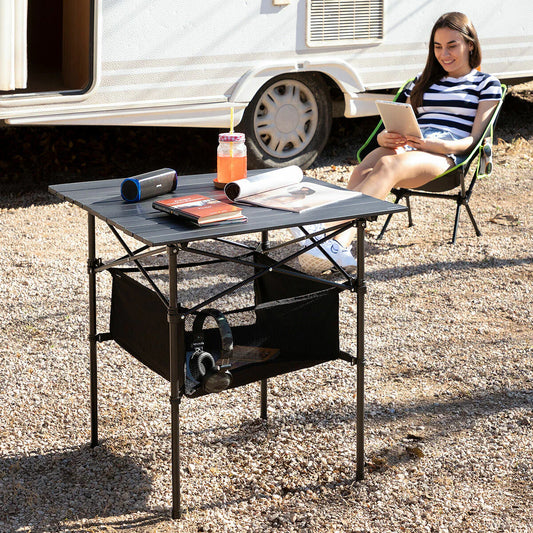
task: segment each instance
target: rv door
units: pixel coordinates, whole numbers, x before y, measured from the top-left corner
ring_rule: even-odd
[[[22,0],[0,0],[0,96],[42,96],[48,93],[80,93],[88,90],[93,80],[92,40],[94,20],[94,0],[47,0],[46,2]]]

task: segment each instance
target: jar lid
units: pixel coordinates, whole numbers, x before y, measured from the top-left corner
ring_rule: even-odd
[[[222,133],[220,134],[219,135],[219,142],[244,142],[245,140],[245,134],[243,133]]]

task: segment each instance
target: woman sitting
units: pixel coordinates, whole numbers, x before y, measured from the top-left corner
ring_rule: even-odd
[[[500,82],[493,76],[477,70],[481,62],[481,47],[475,28],[467,16],[457,11],[441,15],[433,27],[429,43],[429,53],[424,70],[406,88],[406,94],[417,115],[423,138],[404,136],[394,132],[382,131],[377,137],[379,147],[368,154],[352,173],[347,188],[384,200],[393,187],[414,188],[424,185],[451,167],[463,161],[462,156],[478,141],[502,95]],[[348,271],[353,271],[357,265],[350,251],[351,244],[356,235],[353,228],[322,244],[327,253]],[[331,262],[317,247],[299,257],[300,264],[305,271],[316,273],[332,268]],[[308,228],[314,232],[321,229],[316,227]]]

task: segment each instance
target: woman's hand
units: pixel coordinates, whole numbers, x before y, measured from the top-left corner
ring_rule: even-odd
[[[425,139],[412,136],[406,136],[406,144],[418,150],[439,154],[444,154],[453,153],[453,148],[450,144],[450,141],[436,138]]]
[[[377,141],[380,146],[394,150],[394,149],[402,147],[408,144],[407,138],[400,134],[383,130],[378,134]]]

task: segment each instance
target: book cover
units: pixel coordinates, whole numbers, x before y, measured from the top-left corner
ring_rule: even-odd
[[[275,348],[235,345],[233,349],[232,361],[261,362],[274,358],[279,354],[280,350]]]
[[[274,359],[279,355],[280,351],[279,349],[263,347],[234,345],[233,352],[231,359],[231,365],[232,369],[238,368],[252,364],[259,363],[263,363],[269,360]]]
[[[226,221],[243,221],[247,219],[242,214],[242,209],[238,206],[199,194],[192,194],[190,195],[175,197],[154,201],[152,206],[156,209],[172,214],[188,218],[198,225],[202,225]]]

